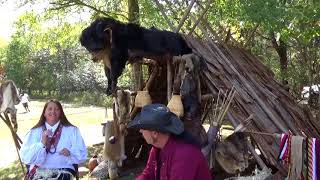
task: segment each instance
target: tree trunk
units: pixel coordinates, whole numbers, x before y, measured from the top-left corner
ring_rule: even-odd
[[[137,160],[135,156],[140,153],[139,158],[141,160],[146,160],[148,156],[147,156],[149,149],[146,145],[146,144],[144,140],[139,132],[133,129],[127,129],[128,134],[126,135],[125,140],[125,147],[126,155],[128,156],[127,161],[124,162],[129,166],[129,164],[135,164]],[[143,86],[142,65],[139,63],[133,63],[132,66],[132,73],[131,75],[133,80],[131,85],[132,89],[133,90],[138,91],[136,90],[140,90],[144,87]],[[138,0],[128,0],[128,19],[130,23],[140,24],[139,23],[139,7]],[[140,148],[141,152],[139,153]]]
[[[285,42],[280,38],[278,43],[277,39],[276,41],[275,35],[273,32],[271,36],[272,42],[272,44],[276,51],[279,57],[280,64],[280,68],[281,80],[283,84],[286,84],[287,82],[287,77],[288,63],[287,50],[287,46]]]
[[[142,68],[141,64],[135,63],[133,63],[132,66],[132,78],[133,80],[132,89],[136,91],[137,90],[141,90],[143,85],[142,72]],[[130,23],[140,24],[139,23],[139,9],[138,0],[128,0],[128,18]]]

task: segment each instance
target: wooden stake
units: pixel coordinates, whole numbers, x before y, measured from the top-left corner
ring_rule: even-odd
[[[6,123],[10,130],[12,135],[12,137],[14,141],[15,145],[19,160],[23,174],[24,175],[25,175],[25,171],[24,166],[23,164],[19,153],[20,145],[18,141],[19,138],[21,142],[22,142],[18,135],[16,133],[13,129],[11,125],[9,117],[4,113],[6,118],[4,118],[0,113],[0,118]]]

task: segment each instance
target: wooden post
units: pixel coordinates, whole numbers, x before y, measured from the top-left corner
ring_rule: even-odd
[[[172,92],[172,71],[171,62],[169,57],[166,57],[167,61],[167,101],[169,102],[171,98]]]
[[[136,91],[141,90],[143,85],[142,66],[140,63],[133,63],[132,66],[132,75],[131,75],[133,80],[132,81],[132,89]],[[128,0],[128,19],[130,23],[140,24],[139,21],[139,9],[138,0]],[[141,59],[142,61],[142,58]]]
[[[9,117],[4,112],[4,114],[6,118],[4,118],[0,113],[0,118],[5,122],[10,130],[11,133],[15,144],[16,149],[18,156],[22,171],[22,172],[24,176],[25,172],[24,166],[21,159],[19,152],[20,147],[21,147],[18,141],[18,140],[22,143],[21,139],[19,137],[13,129],[11,125]]]
[[[152,66],[154,67],[153,68],[148,80],[147,81],[144,88],[143,89],[143,90],[147,90],[147,91],[149,90],[157,75],[158,71],[158,65],[156,64]]]

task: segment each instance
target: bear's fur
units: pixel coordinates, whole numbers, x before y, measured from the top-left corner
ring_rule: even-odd
[[[105,18],[98,18],[89,26],[83,30],[80,39],[81,45],[85,47],[92,55],[93,61],[103,60],[105,67],[105,72],[108,79],[108,85],[107,94],[115,93],[118,77],[122,74],[129,57],[133,62],[137,59],[145,57],[147,58],[161,56],[173,56],[187,54],[191,53],[192,51],[188,46],[180,34],[154,28],[147,29],[138,25],[130,23],[126,24],[113,19],[103,17]]]

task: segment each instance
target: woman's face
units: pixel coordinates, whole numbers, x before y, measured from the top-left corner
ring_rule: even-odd
[[[56,124],[59,120],[60,119],[61,111],[58,106],[58,105],[53,102],[49,102],[45,111],[44,115],[46,119],[46,122],[51,125],[52,125]]]

